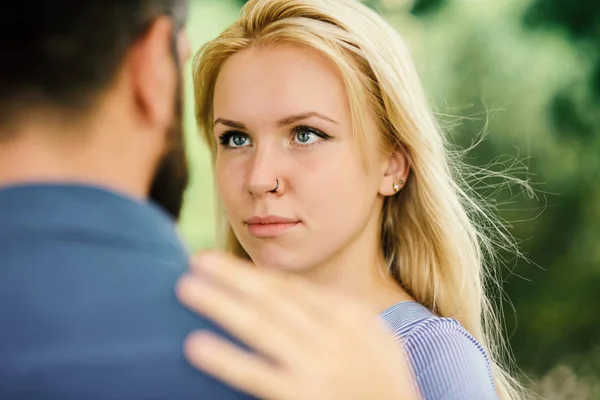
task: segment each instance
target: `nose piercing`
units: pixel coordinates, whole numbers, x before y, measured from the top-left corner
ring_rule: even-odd
[[[276,179],[276,187],[274,189],[270,190],[270,192],[275,193],[276,193],[278,189],[280,184],[279,185],[279,181],[277,177]]]

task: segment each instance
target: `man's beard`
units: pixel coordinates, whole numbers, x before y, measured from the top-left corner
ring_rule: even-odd
[[[151,200],[163,208],[174,220],[178,220],[182,208],[184,196],[189,180],[189,173],[185,149],[182,116],[183,118],[183,101],[181,79],[180,80],[174,106],[175,111],[173,121],[167,133],[167,140],[165,153],[159,164],[151,185],[149,196]]]

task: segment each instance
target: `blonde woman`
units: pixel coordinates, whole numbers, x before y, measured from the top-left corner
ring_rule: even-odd
[[[449,156],[444,136],[436,124],[407,49],[398,34],[379,15],[355,0],[250,0],[238,20],[221,35],[204,46],[195,58],[194,71],[197,119],[212,153],[219,197],[224,213],[224,245],[229,252],[252,261],[259,270],[284,272],[367,304],[373,315],[384,321],[406,350],[421,394],[425,399],[519,399],[520,387],[502,367],[496,319],[484,291],[486,275],[484,256],[493,241],[487,234],[495,229],[505,241],[502,227],[468,196],[457,160]],[[303,332],[305,319],[282,316],[259,319],[242,329],[235,319],[268,310],[276,300],[290,307],[290,314],[306,316],[317,301],[290,301],[296,295],[294,289],[276,290],[274,283],[244,287],[238,271],[225,269],[208,273],[221,289],[193,300],[193,286],[182,296],[187,303],[201,310],[248,342],[257,343],[258,332],[270,332],[274,341],[286,339],[280,332]],[[294,357],[282,355],[298,347],[307,355],[312,350],[290,339],[285,347],[260,342],[273,360],[294,365]],[[260,395],[278,393],[271,398],[300,399],[280,388],[278,392],[262,392],[247,382],[240,383],[227,368],[212,368],[212,374]],[[334,320],[340,302],[321,302],[318,312]],[[222,311],[235,299],[247,299],[246,314]],[[305,368],[322,368],[315,357],[306,356]],[[261,361],[245,359],[249,374]],[[236,352],[223,344],[222,360]],[[377,336],[364,332],[364,347]],[[254,386],[282,385],[267,379]],[[374,385],[393,385],[392,378],[388,382],[376,381]],[[204,348],[200,342],[190,352]],[[270,294],[261,297],[259,288]],[[329,352],[326,345],[319,352]]]

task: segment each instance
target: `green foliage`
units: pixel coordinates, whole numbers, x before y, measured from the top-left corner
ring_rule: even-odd
[[[596,99],[600,102],[600,2],[596,0],[535,0],[524,16],[524,24],[531,29],[539,28],[561,30],[567,33],[575,45],[585,46],[593,66],[593,71],[590,75],[591,90]]]
[[[515,6],[511,11],[492,15],[483,9],[469,10],[479,18],[465,18],[457,1],[453,3],[455,12],[440,12],[435,21],[453,20],[442,28],[449,39],[444,43],[453,50],[443,53],[450,60],[433,59],[444,64],[436,69],[435,79],[425,74],[426,80],[440,82],[431,89],[443,97],[445,105],[473,105],[460,116],[476,115],[453,130],[452,136],[457,143],[467,147],[476,135],[486,128],[490,131],[488,140],[469,154],[470,163],[483,165],[495,162],[498,154],[511,154],[523,158],[529,172],[519,171],[521,163],[511,164],[520,177],[530,179],[539,196],[537,200],[509,192],[495,192],[501,215],[513,225],[511,230],[521,242],[520,248],[530,261],[509,259],[503,275],[505,292],[512,303],[505,302],[504,310],[511,342],[519,366],[526,371],[540,374],[561,363],[570,363],[575,370],[600,375],[599,364],[589,355],[600,348],[600,315],[594,306],[600,282],[600,123],[600,105],[597,100],[600,65],[598,38],[600,31],[600,2],[567,0],[538,0],[523,11]],[[503,105],[500,110],[489,111],[489,103]],[[541,31],[537,29],[562,26],[562,30]],[[522,20],[524,29],[514,29]],[[506,166],[507,162],[494,167],[498,170]],[[506,1],[508,9],[516,1]],[[485,195],[490,191],[484,189],[479,192]]]
[[[416,16],[423,16],[433,12],[437,11],[445,4],[447,0],[416,0],[413,5],[411,9],[411,13]]]
[[[565,29],[575,40],[581,40],[600,39],[600,33],[600,2],[593,0],[534,0],[525,15],[524,20],[526,25],[531,28],[542,27],[555,27]]]

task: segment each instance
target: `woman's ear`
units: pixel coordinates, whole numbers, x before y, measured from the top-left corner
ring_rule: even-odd
[[[379,194],[383,196],[392,196],[402,189],[406,182],[410,171],[410,165],[409,158],[405,150],[401,148],[398,148],[389,155],[387,162],[387,167],[384,172],[379,189]]]

